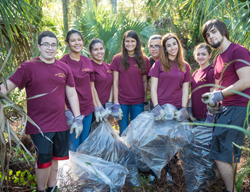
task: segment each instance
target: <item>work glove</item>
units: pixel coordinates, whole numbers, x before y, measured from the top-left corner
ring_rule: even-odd
[[[216,114],[211,114],[208,112],[206,113],[207,115],[205,122],[206,123],[212,123],[210,124],[214,123],[215,115]]]
[[[119,119],[117,120],[121,120],[123,116],[123,112],[122,111],[119,103],[117,103],[113,105],[112,108],[112,115],[113,117]]]
[[[70,128],[72,126],[74,117],[72,113],[68,108],[65,112],[66,119],[68,127]]]
[[[108,115],[107,111],[102,107],[104,106],[99,106],[95,107],[95,113],[94,111],[95,115],[97,124],[100,120],[101,123],[102,120],[106,121],[108,116]]]
[[[216,114],[220,113],[223,109],[223,105],[222,107],[218,102],[215,106],[211,106],[207,104],[207,108],[209,113],[212,114]]]
[[[207,104],[211,106],[216,106],[216,105],[219,101],[223,101],[224,99],[224,97],[221,91],[217,91],[212,93],[207,93],[203,94],[201,99],[203,103]]]
[[[151,102],[148,101],[144,102],[144,111],[150,111],[150,103]]]
[[[154,118],[156,122],[161,122],[165,120],[165,112],[158,103],[150,112],[152,112],[154,114]]]
[[[192,107],[188,107],[187,109],[190,120],[193,121],[197,120],[193,115],[192,111]]]
[[[105,105],[105,109],[108,115],[110,115],[112,113],[112,109],[113,103],[111,102],[106,102]]]
[[[175,112],[174,117],[177,121],[181,121],[186,120],[190,117],[189,116],[188,112],[185,107],[182,107],[181,109]]]
[[[81,116],[78,116],[73,119],[73,123],[70,129],[70,134],[72,134],[75,130],[75,139],[77,139],[80,135],[83,129],[83,125],[82,122],[85,116],[83,115],[79,115]]]

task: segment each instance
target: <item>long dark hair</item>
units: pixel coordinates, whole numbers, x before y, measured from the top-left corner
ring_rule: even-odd
[[[122,67],[126,70],[129,68],[130,64],[128,58],[128,53],[126,48],[125,47],[125,39],[128,37],[130,37],[136,40],[137,44],[136,43],[135,54],[134,58],[136,62],[136,63],[141,71],[142,74],[146,72],[146,65],[141,48],[141,43],[138,35],[135,31],[131,30],[127,31],[126,31],[123,37],[122,45],[121,56],[121,63]]]
[[[182,46],[176,34],[172,33],[168,33],[162,38],[161,45],[162,46],[160,51],[161,51],[160,61],[163,69],[164,71],[168,72],[170,71],[172,67],[170,63],[169,62],[168,54],[166,50],[166,42],[170,39],[172,38],[176,40],[178,44],[178,49],[179,49],[176,57],[177,61],[177,63],[178,69],[185,73],[186,70],[185,63],[188,63],[184,60],[183,49],[182,51]]]

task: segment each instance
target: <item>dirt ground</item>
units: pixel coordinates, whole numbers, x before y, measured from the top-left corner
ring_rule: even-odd
[[[173,169],[170,173],[173,179],[172,183],[167,180],[166,179],[165,169],[162,171],[160,179],[156,179],[156,181],[153,185],[149,185],[147,180],[149,173],[141,173],[141,177],[145,178],[142,182],[141,186],[137,188],[133,187],[130,187],[126,185],[123,187],[122,192],[129,192],[133,191],[138,192],[150,191],[155,192],[186,192],[185,177],[183,173],[180,160],[178,160],[177,163],[169,163],[169,166]],[[25,192],[32,191],[35,189],[30,189],[29,185],[21,186],[10,181],[8,182],[5,181],[3,186],[5,187],[3,191],[20,192]],[[31,167],[34,167],[34,165],[28,165],[25,161],[17,162],[9,161],[9,168],[15,172],[19,170],[23,170],[28,169],[29,171]],[[222,192],[225,187],[223,182],[220,178],[216,183],[205,191],[209,192]],[[241,191],[244,192],[250,192],[250,174],[248,174],[248,178],[243,183]],[[22,141],[26,147],[29,151],[34,152],[31,141],[26,137],[22,137]],[[249,153],[244,152],[241,157],[241,161],[238,165],[237,169],[237,173],[238,173],[246,161]],[[17,131],[20,126],[20,121],[11,121],[11,126]],[[116,128],[118,127],[116,122],[112,122],[112,123],[118,133],[119,130]],[[30,173],[34,174],[34,168]],[[9,152],[9,143],[7,146]],[[11,155],[14,155],[13,151]],[[246,143],[243,144],[246,146]]]

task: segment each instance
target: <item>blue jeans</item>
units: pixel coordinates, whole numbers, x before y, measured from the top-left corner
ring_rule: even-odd
[[[120,128],[120,132],[119,134],[121,137],[122,132],[126,129],[129,124],[129,113],[130,115],[130,119],[131,121],[137,117],[142,111],[143,113],[144,107],[144,103],[140,103],[142,104],[130,105],[126,105],[120,104],[121,108],[123,112],[123,116],[122,120],[119,120],[118,123]]]
[[[70,130],[68,130],[68,136],[69,150],[72,151],[76,152],[76,150],[83,141],[88,137],[90,129],[91,124],[92,116],[93,113],[92,112],[89,116],[85,116],[82,123],[83,123],[83,130],[79,137],[76,140],[75,137],[75,132],[72,133],[74,134],[70,134]]]

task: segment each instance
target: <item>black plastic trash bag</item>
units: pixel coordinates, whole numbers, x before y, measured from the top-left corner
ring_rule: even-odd
[[[106,161],[100,158],[82,154],[77,153],[70,151],[70,159],[63,161],[59,161],[58,177],[58,182],[57,184],[61,192],[93,192],[97,191],[104,192],[110,191],[117,192],[121,191],[121,190],[124,185],[127,172],[126,168],[116,163]]]
[[[165,121],[160,123],[155,122],[153,113],[144,112],[139,115],[132,121],[130,126],[124,131],[122,135],[122,139],[126,144],[130,148],[135,148],[138,150],[131,150],[137,152],[136,155],[139,159],[137,159],[137,167],[142,171],[141,166],[146,170],[145,164],[155,173],[158,178],[160,178],[162,170],[165,166],[178,151],[184,146],[190,143],[193,137],[192,129],[190,127],[187,123],[188,121],[179,122],[173,119],[174,117],[174,113],[177,109],[173,105],[169,104],[166,104],[162,106],[165,112]]]
[[[213,127],[199,126],[194,127],[194,138],[190,144],[184,147],[180,151],[180,155],[181,163],[186,180],[186,187],[188,192],[193,192],[204,191],[216,182],[220,177],[219,172],[213,160],[209,160],[208,157],[210,149],[212,137]],[[199,123],[204,123],[203,121]]]
[[[112,127],[109,122],[102,122],[88,137],[82,144],[78,147],[77,152],[80,153],[94,156],[99,157],[105,160],[117,163],[121,165],[122,165],[128,169],[128,175],[127,173],[126,183],[131,186],[140,186],[140,179],[138,169],[136,165],[135,156],[122,141]]]

